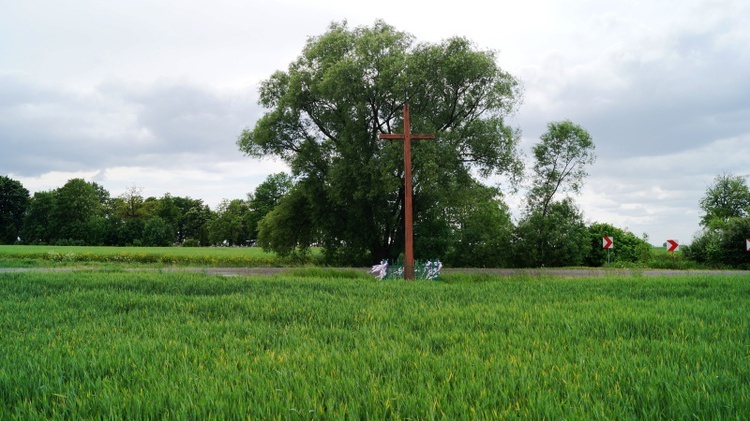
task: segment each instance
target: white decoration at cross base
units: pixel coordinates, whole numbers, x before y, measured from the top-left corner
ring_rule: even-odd
[[[369,272],[373,274],[381,280],[383,280],[387,274],[388,264],[387,260],[383,260],[380,264],[376,265],[373,266],[371,271]]]
[[[442,265],[441,261],[437,261],[433,262],[429,261],[425,263],[424,270],[424,275],[425,279],[436,280],[438,279]]]
[[[374,274],[379,280],[383,280],[387,278],[402,278],[404,274],[404,270],[403,266],[395,266],[391,268],[390,267],[387,260],[382,260],[380,264],[374,265],[369,273]],[[415,272],[414,274],[416,278],[434,280],[438,280],[440,272],[443,266],[441,262],[436,260],[437,261],[428,261],[423,265],[417,263],[415,266]]]

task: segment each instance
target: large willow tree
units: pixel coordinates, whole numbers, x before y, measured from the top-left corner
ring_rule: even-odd
[[[349,28],[346,23],[332,23],[325,35],[309,38],[301,55],[284,71],[278,71],[260,85],[260,103],[267,111],[252,129],[245,129],[238,140],[239,149],[251,157],[280,157],[289,164],[299,183],[260,225],[260,244],[285,254],[314,240],[322,242],[329,258],[348,263],[366,263],[397,256],[403,249],[403,144],[397,140],[378,140],[380,133],[402,133],[402,107],[405,101],[410,104],[412,133],[435,133],[437,139],[413,142],[415,247],[417,258],[438,257],[451,247],[451,237],[462,228],[464,216],[474,208],[470,195],[487,199],[487,188],[476,179],[501,174],[515,180],[523,172],[517,149],[518,132],[506,124],[505,118],[515,110],[521,98],[518,81],[497,65],[495,52],[478,50],[464,38],[452,38],[440,43],[416,43],[414,37],[378,20],[372,27]],[[492,208],[501,220],[505,208],[500,203]],[[498,200],[499,192],[488,195]]]

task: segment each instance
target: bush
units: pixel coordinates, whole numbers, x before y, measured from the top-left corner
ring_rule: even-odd
[[[719,268],[734,268],[739,269],[750,268],[750,256],[746,248],[746,239],[750,237],[750,218],[731,218],[726,221],[715,219],[700,233],[695,237],[692,244],[684,249],[686,257],[700,263]]]
[[[684,251],[688,246],[682,246],[684,250],[679,250],[675,252],[668,252],[664,249],[660,249],[660,251],[652,254],[652,258],[648,261],[646,265],[651,268],[658,269],[696,270],[705,268],[699,263],[690,259]]]
[[[171,245],[172,242],[175,236],[172,228],[170,224],[166,222],[163,218],[157,216],[149,219],[144,226],[143,241],[146,246],[165,247]]]
[[[614,237],[614,243],[610,255],[610,263],[620,266],[627,266],[627,264],[648,263],[652,258],[652,247],[645,238],[639,238],[630,232],[605,223],[592,223],[588,228],[590,240],[590,248],[585,260],[586,266],[596,267],[603,266],[607,261],[607,251],[602,248],[602,238],[605,236]]]
[[[579,266],[583,264],[589,247],[588,233],[580,211],[569,198],[562,201],[550,203],[548,215],[544,215],[541,211],[532,212],[519,222],[515,234],[515,240],[513,245],[516,265],[520,267],[550,267]]]

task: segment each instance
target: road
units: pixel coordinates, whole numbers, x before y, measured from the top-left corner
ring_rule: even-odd
[[[648,277],[665,276],[750,276],[750,271],[740,270],[674,270],[652,269],[620,269],[598,268],[541,268],[533,269],[469,268],[444,268],[441,273],[446,274],[461,273],[505,277],[523,276],[536,277],[555,277],[570,278],[624,276],[644,276]],[[132,268],[133,271],[145,270],[162,271],[189,271],[202,272],[208,274],[228,276],[271,276],[284,274],[295,268],[266,267],[260,268],[206,268],[184,267],[173,267],[160,269],[146,269]],[[58,268],[0,268],[0,273],[29,272],[53,272],[79,270],[94,270],[98,268],[56,267]],[[369,273],[369,268],[353,268],[364,273]]]

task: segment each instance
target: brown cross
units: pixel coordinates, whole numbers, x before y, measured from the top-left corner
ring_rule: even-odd
[[[404,134],[380,134],[378,139],[396,139],[404,141],[405,195],[405,250],[404,273],[404,279],[410,280],[414,280],[413,230],[412,213],[412,177],[411,154],[411,140],[428,139],[434,139],[435,135],[421,134],[412,134],[410,126],[410,117],[408,104],[405,103],[403,108]]]

